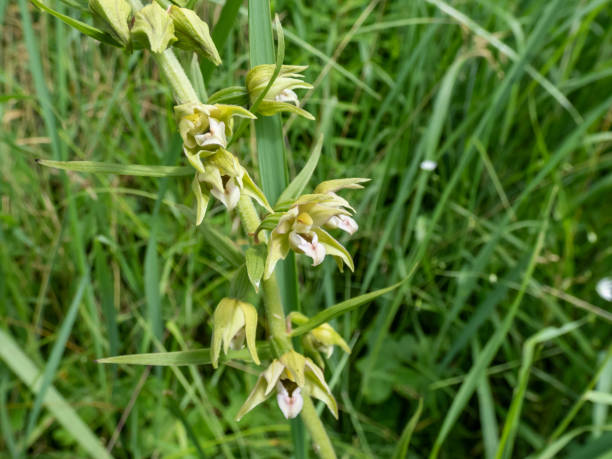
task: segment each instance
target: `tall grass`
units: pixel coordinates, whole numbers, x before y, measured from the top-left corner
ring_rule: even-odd
[[[612,149],[612,19],[610,2],[598,0],[465,2],[388,0],[307,2],[278,0],[272,4],[285,29],[286,62],[309,65],[307,79],[318,84],[303,102],[316,117],[316,132],[305,120],[283,118],[285,141],[281,142],[279,120],[257,121],[255,138],[238,141],[235,151],[261,175],[264,191],[273,199],[306,161],[321,132],[325,140],[313,182],[336,176],[370,176],[373,180],[357,200],[360,231],[345,243],[355,256],[355,274],[339,273],[332,261],[312,272],[289,259],[284,284],[286,310],[299,308],[310,317],[347,298],[405,280],[398,289],[333,320],[353,349],[351,356],[334,355],[327,377],[340,404],[340,421],[322,415],[340,457],[601,457],[612,448],[610,404],[612,307],[595,293],[596,281],[612,274]],[[111,368],[94,362],[105,355],[208,347],[211,312],[226,289],[235,263],[234,218],[216,207],[209,210],[210,225],[193,228],[189,179],[179,175],[165,178],[56,172],[36,165],[34,159],[103,161],[121,164],[184,166],[172,111],[172,96],[149,55],[125,55],[87,39],[25,2],[0,0],[0,395],[0,450],[11,456],[47,454],[131,457],[289,457],[300,438],[273,404],[264,405],[237,424],[233,419],[254,378],[241,372],[189,366],[150,371],[142,367]],[[201,67],[208,94],[244,78],[249,65],[275,59],[249,49],[247,3],[203,1],[197,9],[211,25],[225,66],[217,71]],[[88,22],[84,1],[46,1]],[[425,159],[438,163],[432,172],[420,168]],[[178,55],[188,65],[192,56]]]

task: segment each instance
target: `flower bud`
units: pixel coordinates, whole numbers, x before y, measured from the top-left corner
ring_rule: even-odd
[[[236,299],[224,298],[218,305],[213,316],[213,336],[211,346],[211,358],[213,367],[217,368],[222,344],[225,355],[232,348],[241,348],[246,336],[247,347],[254,362],[259,366],[260,362],[257,353],[256,343],[255,339],[257,323],[257,313],[254,306]]]
[[[144,7],[135,14],[135,18],[134,25],[131,31],[133,44],[135,48],[146,48],[157,54],[164,52],[171,44],[177,40],[174,31],[174,25],[167,12],[155,2]]]
[[[132,10],[131,6],[127,0],[89,0],[89,6],[97,23],[101,23],[102,27],[118,42],[125,47],[130,42],[129,17]]]
[[[299,107],[299,100],[296,93],[292,90],[300,88],[311,89],[312,85],[301,80],[304,78],[300,73],[307,68],[303,66],[299,66],[283,65],[278,75],[257,106],[257,112],[265,116],[271,116],[280,112],[291,112],[311,120],[315,119],[310,113]],[[251,104],[255,103],[266,89],[275,71],[275,65],[267,64],[257,66],[251,69],[247,75],[246,84]]]
[[[174,45],[179,48],[194,52],[212,61],[215,65],[219,65],[221,61],[219,54],[210,34],[208,25],[192,10],[186,8],[182,8],[172,5],[169,10],[169,15],[173,22],[176,36],[178,40]]]

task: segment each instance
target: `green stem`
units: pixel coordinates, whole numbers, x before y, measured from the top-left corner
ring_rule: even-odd
[[[322,459],[335,459],[336,455],[330,440],[324,427],[320,419],[317,414],[315,407],[310,397],[304,394],[303,397],[303,406],[301,416],[309,431],[313,441],[315,450]]]
[[[266,315],[269,327],[270,338],[275,349],[279,356],[293,349],[290,339],[286,330],[286,321],[279,287],[275,273],[268,280],[264,280],[263,285],[263,290]]]
[[[192,85],[180,63],[171,49],[168,49],[160,54],[155,54],[156,59],[162,71],[166,76],[172,87],[177,103],[182,104],[192,102],[199,102],[198,97]]]
[[[197,95],[183,68],[176,57],[174,53],[171,49],[167,49],[163,53],[154,55],[162,71],[166,76],[172,87],[177,103],[180,104],[192,102],[199,102]],[[133,10],[137,11],[143,8],[143,4],[141,0],[130,0]],[[169,6],[169,2],[162,0],[157,1],[165,8]]]

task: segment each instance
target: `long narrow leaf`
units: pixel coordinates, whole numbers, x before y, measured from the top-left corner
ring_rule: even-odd
[[[46,160],[37,160],[38,164],[49,167],[66,170],[82,172],[136,176],[162,177],[173,176],[186,176],[193,175],[194,172],[192,167],[184,166],[167,166],[145,165],[135,165],[137,164],[128,165],[89,161],[62,161]]]
[[[322,311],[312,317],[309,321],[293,330],[290,335],[296,337],[304,334],[324,323],[327,322],[340,315],[355,309],[365,304],[370,302],[374,299],[387,293],[399,287],[407,279],[405,279],[397,283],[388,287],[364,294],[344,301]]]
[[[117,356],[99,359],[97,363],[112,364],[147,365],[162,366],[206,365],[211,363],[210,348],[201,349],[182,351],[133,354]],[[226,361],[232,359],[236,359],[246,361],[252,361],[249,351],[245,349],[239,350],[230,350],[227,356],[221,356],[221,361]],[[257,347],[258,353],[262,358],[266,358],[269,354],[270,350],[270,346],[266,343],[258,343]]]

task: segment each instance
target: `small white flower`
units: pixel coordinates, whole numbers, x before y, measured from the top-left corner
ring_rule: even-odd
[[[298,416],[302,409],[303,405],[303,399],[301,395],[301,388],[295,385],[291,393],[286,388],[284,383],[281,379],[277,384],[277,402],[279,407],[286,419],[292,419]]]
[[[285,89],[275,96],[275,101],[280,102],[286,102],[295,103],[297,106],[299,103],[298,97],[297,95],[293,90],[289,89]]]
[[[345,215],[335,215],[330,218],[326,224],[330,228],[334,229],[338,228],[352,235],[358,230],[358,225],[354,219],[349,216]]]
[[[604,299],[608,301],[612,302],[612,278],[607,277],[603,278],[597,283],[596,288],[597,293]]]
[[[214,118],[210,117],[209,120],[209,132],[203,134],[195,135],[194,137],[197,144],[201,147],[216,146],[220,148],[225,148],[227,145],[227,140],[225,130],[225,124],[223,121],[219,121]]]
[[[326,252],[324,246],[318,242],[318,236],[315,232],[310,233],[312,239],[309,241],[301,235],[294,231],[292,231],[289,236],[289,241],[293,248],[313,259],[313,266],[319,265],[323,261]]]
[[[420,163],[420,167],[422,170],[429,171],[436,169],[437,165],[438,164],[434,161],[430,160],[425,160]]]

